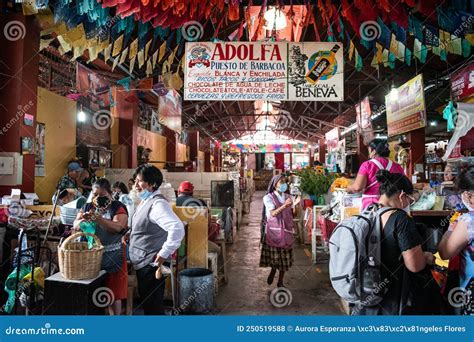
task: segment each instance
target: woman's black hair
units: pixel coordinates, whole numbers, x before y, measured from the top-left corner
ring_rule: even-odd
[[[387,157],[390,155],[390,151],[388,143],[386,139],[382,139],[376,138],[371,141],[368,146],[372,149],[375,150],[376,154],[381,157]]]
[[[380,195],[385,195],[390,197],[402,191],[408,194],[412,194],[414,191],[413,185],[410,181],[405,175],[397,173],[391,173],[386,170],[379,170],[376,175],[376,179],[380,184]]]
[[[461,191],[473,191],[474,189],[474,165],[470,165],[460,173],[457,179],[457,188]]]
[[[101,188],[102,189],[106,190],[109,194],[112,194],[111,184],[110,183],[106,178],[99,178],[93,185],[93,186],[97,186]]]
[[[122,194],[128,194],[129,192],[128,187],[122,182],[118,182],[118,181],[113,184],[113,188],[119,188]]]
[[[163,176],[160,170],[156,167],[150,164],[145,164],[138,167],[135,172],[136,175],[141,175],[142,180],[152,186],[154,190],[156,190],[160,187],[163,182]]]

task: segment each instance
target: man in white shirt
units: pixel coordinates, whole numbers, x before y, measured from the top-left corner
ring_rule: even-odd
[[[153,165],[145,164],[136,169],[136,185],[141,202],[132,218],[132,228],[130,236],[130,259],[137,273],[138,288],[141,299],[139,306],[143,308],[146,315],[164,315],[163,301],[165,278],[156,279],[155,274],[159,266],[166,262],[179,247],[184,236],[184,225],[173,211],[170,205],[158,190],[163,180],[162,172]]]

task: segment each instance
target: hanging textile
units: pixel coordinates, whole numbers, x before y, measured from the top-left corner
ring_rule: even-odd
[[[412,54],[411,50],[409,48],[405,47],[405,61],[408,66],[411,66]]]
[[[456,109],[455,109],[452,101],[450,101],[443,111],[443,117],[446,121],[447,119],[447,132],[449,132],[453,131],[455,127],[454,122],[454,118],[456,114]]]

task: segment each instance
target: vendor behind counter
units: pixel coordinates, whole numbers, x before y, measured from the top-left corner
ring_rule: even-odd
[[[386,139],[373,139],[368,146],[369,157],[370,159],[362,163],[354,183],[345,189],[349,193],[363,193],[362,205],[362,209],[367,208],[370,204],[377,203],[380,197],[379,192],[380,185],[376,178],[376,175],[379,170],[386,170],[392,173],[404,174],[403,168],[398,164],[388,159],[390,152],[388,143]]]

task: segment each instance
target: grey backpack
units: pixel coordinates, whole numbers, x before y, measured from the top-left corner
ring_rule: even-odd
[[[329,244],[330,259],[329,266],[330,279],[333,287],[340,297],[351,303],[366,306],[372,306],[380,303],[388,288],[388,279],[382,279],[381,268],[381,240],[383,235],[380,216],[389,211],[398,209],[385,207],[380,209],[378,205],[371,205],[359,215],[353,216],[339,223],[330,237]]]

